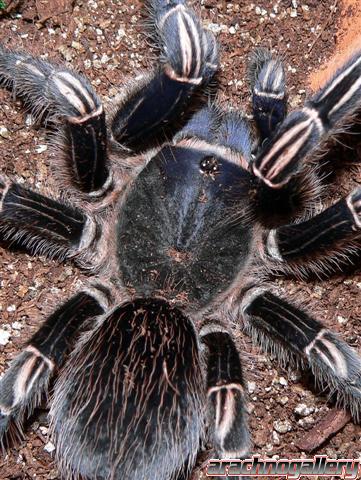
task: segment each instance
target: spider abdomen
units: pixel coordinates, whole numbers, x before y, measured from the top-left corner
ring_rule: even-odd
[[[56,385],[51,415],[60,455],[68,461],[60,461],[64,473],[79,472],[87,478],[124,480],[136,478],[167,480],[175,473],[193,461],[203,434],[203,418],[204,394],[197,391],[204,381],[201,371],[197,339],[193,325],[177,308],[172,307],[165,301],[153,299],[137,299],[116,308],[100,320],[96,329],[83,338],[80,348],[75,351]]]
[[[249,194],[251,184],[248,172],[223,158],[198,149],[166,146],[145,167],[132,186],[119,213],[117,228],[117,252],[120,271],[126,285],[135,289],[139,296],[162,296],[169,299],[201,306],[208,303],[229,286],[245,264],[250,251],[252,240],[252,224]]]

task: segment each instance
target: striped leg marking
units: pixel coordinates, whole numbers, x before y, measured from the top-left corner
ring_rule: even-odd
[[[279,188],[288,183],[291,177],[298,172],[306,158],[316,152],[322,141],[343,125],[349,123],[352,116],[360,110],[361,104],[361,52],[359,51],[342,67],[336,73],[329,83],[305,104],[304,108],[291,113],[280,126],[272,139],[260,153],[254,163],[254,174],[272,188]]]
[[[78,253],[89,246],[96,237],[96,226],[92,219],[73,207],[63,204],[27,189],[17,184],[0,179],[0,182],[3,186],[0,201],[0,237],[7,241],[15,241],[19,244],[35,254],[42,254],[66,256],[71,256]]]
[[[24,411],[27,407],[31,410],[40,400],[41,395],[46,389],[52,373],[54,369],[54,363],[35,348],[33,346],[29,346],[12,362],[10,367],[0,381],[0,443],[3,442],[2,438],[13,420],[21,421]]]
[[[278,129],[272,141],[268,142],[256,159],[253,164],[253,171],[265,184],[272,188],[280,188],[287,184],[292,176],[302,167],[304,158],[318,143],[324,131],[324,127],[318,115],[317,111],[309,108],[305,108],[301,110],[293,112],[288,116]]]
[[[330,81],[311,99],[310,104],[314,106],[320,113],[321,117],[332,126],[346,121],[357,111],[359,111],[361,104],[361,51],[358,51],[338,70]]]
[[[93,296],[89,293],[79,293],[63,305],[50,316],[36,334],[32,338],[26,348],[15,359],[0,381],[0,443],[12,421],[20,423],[26,411],[30,413],[35,406],[39,404],[42,395],[46,390],[55,367],[59,367],[62,363],[76,334],[84,321],[91,317],[101,314],[104,310]]]
[[[361,187],[358,187],[348,196],[309,220],[295,224],[286,225],[270,231],[264,238],[264,248],[267,257],[275,261],[293,261],[309,259],[317,260],[329,256],[338,249],[346,248],[350,241],[360,236],[361,220]]]
[[[243,458],[247,455],[250,445],[250,440],[247,422],[247,411],[244,387],[244,382],[240,358],[231,336],[225,331],[210,328],[206,325],[200,332],[202,342],[208,347],[207,375],[208,401],[211,413],[211,424],[214,445],[220,458]]]
[[[198,85],[210,79],[218,68],[218,51],[217,44],[213,35],[210,31],[203,29],[199,20],[193,10],[187,7],[186,2],[176,0],[168,2],[162,0],[158,2],[152,2],[153,12],[157,34],[163,50],[162,59],[166,64],[166,71],[169,76],[177,81],[190,83],[194,85]]]
[[[261,137],[261,142],[270,137],[273,133],[280,122],[282,122],[286,114],[287,107],[286,98],[286,93],[285,74],[283,66],[280,60],[272,57],[269,51],[262,49],[257,49],[252,56],[249,67],[249,80],[251,85],[253,96],[253,112]]]
[[[356,228],[360,229],[361,227],[361,187],[358,187],[348,196],[346,202],[349,209],[353,217],[354,223]]]
[[[274,353],[283,361],[291,358],[302,365],[306,360],[320,386],[327,386],[332,394],[336,394],[337,401],[350,409],[356,420],[361,416],[361,359],[354,350],[333,333],[323,327],[321,323],[315,320],[303,311],[267,291],[251,292],[244,299],[242,305],[243,316],[246,322],[246,328],[256,340],[266,349]]]
[[[61,135],[66,137],[62,143],[69,160],[71,171],[70,176],[78,188],[84,192],[101,195],[110,185],[110,176],[107,166],[107,137],[104,111],[100,101],[86,78],[73,71],[53,65],[28,54],[4,49],[0,45],[0,84],[11,89],[30,106],[35,116],[50,116],[62,130],[62,122],[66,123]]]
[[[158,145],[168,138],[173,137],[182,125],[182,120],[189,107],[193,94],[208,83],[214,75],[218,67],[218,54],[217,45],[212,33],[203,29],[200,22],[194,12],[181,1],[165,1],[161,0],[151,2],[157,35],[161,51],[160,66],[152,76],[131,91],[129,97],[119,106],[118,111],[114,116],[111,127],[114,137],[118,142],[136,152],[143,151],[151,146]]]

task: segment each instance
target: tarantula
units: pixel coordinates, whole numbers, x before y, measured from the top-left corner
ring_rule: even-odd
[[[255,147],[248,122],[240,112],[221,110],[208,91],[218,68],[217,44],[212,34],[206,30],[184,0],[151,0],[150,9],[161,54],[158,68],[131,86],[105,110],[86,77],[61,66],[56,66],[24,53],[0,48],[0,80],[35,113],[56,127],[56,150],[61,198],[52,199],[30,190],[5,176],[1,176],[0,233],[2,242],[14,242],[34,254],[45,254],[73,260],[91,276],[88,284],[51,314],[0,380],[0,434],[4,437],[10,425],[19,424],[27,409],[35,407],[55,371],[59,370],[50,407],[51,429],[62,474],[73,478],[163,480],[188,477],[202,443],[207,439],[221,458],[244,458],[250,447],[244,381],[240,358],[232,336],[233,328],[242,328],[281,359],[286,357],[310,368],[317,380],[329,386],[330,392],[358,418],[361,410],[361,358],[345,343],[306,312],[273,294],[265,281],[270,272],[282,273],[316,271],[320,263],[332,268],[352,250],[359,248],[361,235],[361,187],[320,213],[309,214],[319,195],[316,158],[328,138],[339,132],[361,109],[361,52],[355,53],[303,107],[287,115],[285,76],[281,61],[261,49],[253,56],[249,70],[253,99],[253,114],[260,138]]]

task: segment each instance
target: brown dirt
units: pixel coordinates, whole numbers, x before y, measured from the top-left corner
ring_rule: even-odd
[[[332,57],[319,71],[313,72],[310,76],[310,87],[315,90],[329,79],[337,68],[344,62],[345,58],[350,57],[355,50],[360,47],[361,35],[361,4],[360,0],[345,0],[342,2],[335,0],[334,6],[340,5],[340,15],[339,25],[336,37],[336,49]],[[332,19],[332,13],[323,24],[323,30],[329,29]]]
[[[308,0],[293,2],[286,0],[259,0],[256,5],[247,1],[229,3],[219,0],[203,0],[201,10],[204,25],[212,25],[222,46],[221,97],[234,107],[249,109],[250,99],[245,77],[246,56],[257,45],[268,46],[283,56],[288,78],[290,107],[295,108],[304,101],[308,88],[315,88],[314,72],[335,52],[335,42],[349,42],[344,21],[348,5],[357,10],[360,1],[330,3],[336,7],[331,11],[329,0]],[[108,0],[76,1],[71,15],[68,8],[73,2],[54,1],[51,12],[46,13],[47,2],[26,0],[12,3],[19,6],[9,15],[0,17],[0,40],[7,46],[26,49],[56,61],[68,61],[88,76],[104,101],[115,95],[127,76],[149,66],[148,47],[142,33],[143,10],[140,1]],[[305,434],[329,408],[325,397],[314,391],[311,380],[302,380],[298,374],[281,369],[246,339],[240,339],[239,345],[245,352],[250,393],[251,428],[253,433],[255,451],[269,455],[290,456],[308,456],[295,446],[296,439]],[[0,372],[4,371],[8,363],[38,326],[52,305],[70,296],[81,276],[70,263],[59,265],[56,261],[31,257],[25,254],[0,250],[1,273],[0,294],[0,333],[9,335],[9,340],[0,350]],[[356,349],[361,350],[360,302],[361,272],[356,266],[350,273],[337,275],[326,281],[312,280],[308,282],[279,280],[277,285],[284,295],[292,295],[311,305],[315,316],[341,334]],[[52,159],[42,147],[46,142],[44,131],[27,127],[24,114],[8,93],[0,91],[0,126],[8,129],[8,138],[0,137],[2,157],[1,169],[45,193],[51,181],[50,167]],[[46,410],[36,412],[26,423],[25,439],[12,447],[0,462],[0,479],[59,479],[52,457],[43,447],[48,446]],[[315,452],[325,453],[334,458],[361,458],[361,428],[351,423]],[[360,182],[360,172],[341,165],[329,179],[329,201],[339,198]],[[290,431],[279,435],[274,429],[274,421],[289,421]],[[303,403],[315,411],[301,419],[295,412],[296,406]]]

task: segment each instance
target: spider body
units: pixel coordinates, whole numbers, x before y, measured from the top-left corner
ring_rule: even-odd
[[[5,176],[0,177],[0,237],[3,242],[14,242],[34,254],[43,253],[74,261],[89,272],[89,282],[58,308],[43,323],[0,380],[0,437],[38,403],[54,372],[58,370],[50,410],[51,430],[57,449],[57,458],[63,477],[93,480],[147,479],[169,480],[189,477],[199,450],[207,439],[218,457],[243,458],[250,450],[244,378],[239,354],[233,339],[233,329],[239,327],[282,360],[286,359],[307,367],[358,420],[361,408],[361,360],[354,350],[305,311],[274,294],[265,280],[271,272],[304,274],[322,267],[331,270],[360,247],[361,209],[360,187],[318,214],[313,207],[320,195],[316,155],[327,139],[348,124],[361,108],[361,52],[356,52],[302,108],[286,115],[287,105],[284,71],[280,61],[261,49],[254,56],[248,69],[253,98],[253,115],[260,136],[255,148],[247,119],[239,112],[222,110],[206,92],[218,67],[217,45],[211,33],[203,29],[196,15],[182,0],[153,0],[150,5],[161,58],[160,65],[108,106],[103,106],[85,77],[61,66],[52,65],[25,53],[0,48],[0,82],[20,97],[35,114],[46,116],[57,129],[56,155],[62,194],[53,199],[33,191]]]
[[[253,234],[252,227],[250,193],[252,183],[249,173],[237,165],[209,150],[205,151],[197,148],[167,146],[163,148],[144,168],[132,186],[120,210],[117,228],[117,253],[122,278],[140,295],[151,296],[160,296],[176,302],[183,307],[198,309],[210,304],[221,292],[228,288],[245,267],[250,254]],[[156,204],[148,199],[157,197]]]

